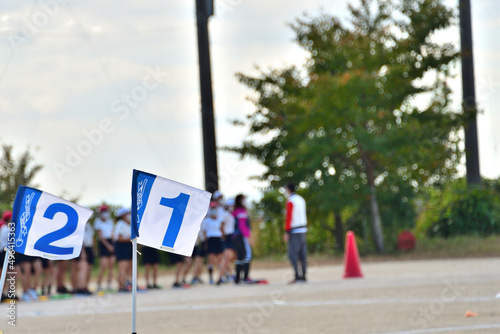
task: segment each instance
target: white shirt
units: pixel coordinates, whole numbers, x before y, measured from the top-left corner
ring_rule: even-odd
[[[9,229],[7,225],[5,224],[0,227],[0,251],[3,252],[5,247],[8,247],[8,239]]]
[[[229,235],[234,233],[235,227],[235,220],[234,216],[223,208],[219,207],[218,217],[221,217],[224,224],[223,230],[225,235]]]
[[[110,219],[104,221],[99,217],[97,217],[94,222],[94,227],[95,231],[100,231],[101,233],[102,238],[107,239],[111,239],[113,236],[113,229],[114,225],[112,220]]]
[[[199,231],[197,240],[196,244],[199,244],[205,241],[206,241],[203,231],[203,229],[201,225],[200,227],[200,231]]]
[[[120,237],[130,239],[131,235],[131,225],[122,220],[119,220],[115,226],[114,228],[113,235],[114,240],[118,240],[119,235]]]
[[[293,204],[291,227],[292,228],[291,233],[303,233],[307,232],[307,228],[306,203],[303,197],[297,194],[293,193],[287,200]]]
[[[88,221],[85,226],[84,233],[83,242],[83,246],[86,247],[92,247],[94,244],[94,234],[95,234],[94,230],[92,226]]]
[[[221,226],[221,220],[218,218],[214,218],[208,217],[203,220],[202,225],[202,230],[206,232],[206,234],[207,238],[216,237],[222,237]]]

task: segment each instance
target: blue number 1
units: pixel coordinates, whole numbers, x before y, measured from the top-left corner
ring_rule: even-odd
[[[168,207],[173,209],[170,221],[164,237],[162,245],[166,247],[173,248],[181,227],[183,221],[187,206],[190,196],[184,193],[180,193],[176,198],[168,198],[162,197],[160,201],[160,205]]]
[[[67,221],[63,227],[40,238],[34,245],[34,249],[51,254],[64,255],[72,254],[74,247],[60,247],[51,245],[52,242],[65,238],[76,231],[78,224],[78,214],[75,209],[65,204],[59,203],[54,203],[47,208],[44,214],[44,218],[51,219],[52,221],[56,213],[62,213],[66,215]]]

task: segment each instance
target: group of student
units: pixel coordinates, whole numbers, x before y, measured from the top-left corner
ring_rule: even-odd
[[[115,212],[115,223],[108,206],[103,205],[98,208],[93,224],[89,222],[85,226],[82,250],[79,257],[72,260],[53,261],[43,258],[16,253],[14,262],[17,282],[19,282],[23,292],[20,298],[25,301],[38,300],[40,296],[48,296],[55,292],[59,294],[92,294],[89,289],[92,268],[96,261],[96,249],[99,260],[99,269],[97,277],[97,291],[112,290],[115,266],[117,270],[118,291],[122,292],[131,291],[132,265],[132,245],[130,241],[131,231],[131,211],[122,207]],[[225,201],[221,192],[215,191],[206,217],[202,223],[195,248],[191,257],[169,253],[171,263],[176,265],[173,287],[178,288],[187,285],[203,283],[201,277],[206,259],[207,261],[209,284],[219,284],[231,281],[249,283],[249,270],[252,257],[249,216],[245,205],[245,196],[240,194],[233,200]],[[159,289],[158,281],[158,270],[160,262],[160,255],[157,249],[144,246],[140,249],[147,289]],[[12,211],[3,211],[0,223],[0,259],[2,264],[5,257],[4,248],[8,246],[9,223],[12,219]],[[68,289],[65,281],[69,275],[72,289]],[[7,299],[7,283],[2,294],[2,299]],[[188,281],[187,276],[192,269],[192,279]]]
[[[229,282],[240,283],[250,283],[249,272],[252,255],[250,236],[251,231],[248,212],[246,207],[245,196],[240,194],[233,199],[225,200],[221,192],[215,191],[207,215],[201,225],[200,231],[191,257],[186,257],[175,254],[169,252],[170,260],[176,267],[173,288],[180,288],[190,285],[204,283],[201,277],[205,261],[207,262],[208,283],[218,285]],[[192,269],[192,276],[191,281],[187,277]],[[235,263],[235,270],[232,269]]]
[[[213,195],[213,200],[210,205],[207,217],[203,220],[193,255],[195,263],[191,285],[202,282],[200,277],[203,260],[207,257],[207,263],[209,283],[219,285],[233,280],[235,284],[252,282],[249,276],[250,263],[252,256],[250,233],[251,233],[249,215],[246,206],[245,196],[241,194],[237,195],[234,200],[225,201],[223,195],[217,190]],[[183,272],[183,279],[180,283],[178,274],[174,286],[178,286],[185,282],[190,260],[186,259]],[[235,269],[233,272],[233,263],[235,263]],[[218,274],[215,281],[214,274]]]

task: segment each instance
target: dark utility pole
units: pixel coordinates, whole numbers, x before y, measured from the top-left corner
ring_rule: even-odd
[[[205,173],[205,190],[212,192],[218,189],[218,174],[214,117],[210,61],[208,25],[208,18],[213,15],[213,0],[196,0],[197,31],[198,35],[198,45],[199,63],[200,83],[201,103],[203,138]]]
[[[477,185],[481,183],[479,160],[478,140],[476,116],[477,112],[475,92],[475,87],[472,38],[472,32],[471,13],[470,0],[459,0],[460,26],[461,47],[462,67],[462,80],[463,102],[464,113],[471,116],[470,120],[465,126],[465,143],[466,163],[467,183]]]

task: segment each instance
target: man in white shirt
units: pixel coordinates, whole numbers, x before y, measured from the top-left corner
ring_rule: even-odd
[[[290,261],[294,270],[295,277],[290,283],[306,282],[307,256],[307,227],[306,204],[305,200],[299,195],[295,193],[296,186],[292,183],[288,183],[285,189],[287,197],[285,227],[284,241],[288,244],[288,253]],[[301,263],[301,267],[297,266],[299,261]]]

